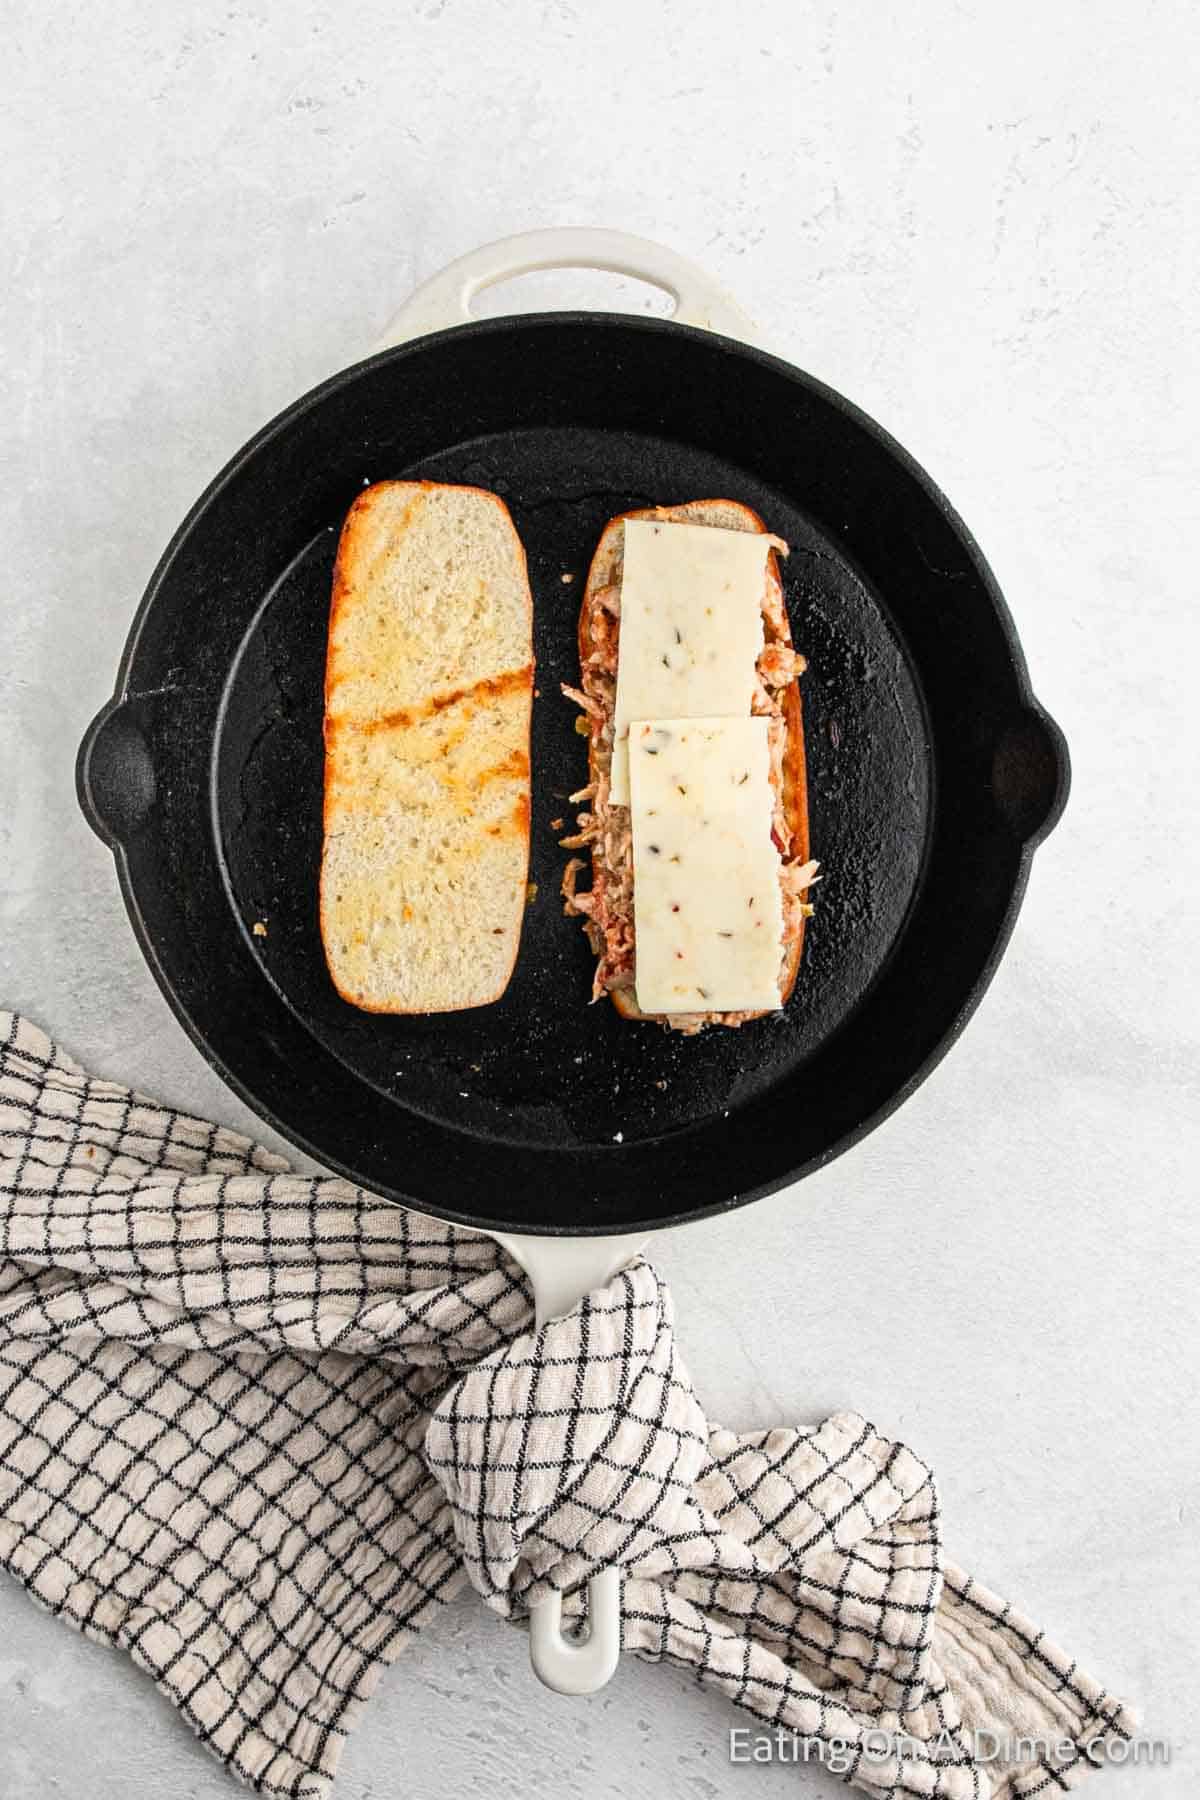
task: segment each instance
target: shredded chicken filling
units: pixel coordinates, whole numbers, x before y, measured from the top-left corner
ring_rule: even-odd
[[[562,692],[599,725],[592,742],[592,781],[569,798],[585,807],[577,816],[577,832],[561,840],[563,848],[591,850],[593,876],[590,890],[578,891],[577,882],[588,862],[574,855],[566,865],[561,888],[567,913],[581,917],[597,960],[592,999],[635,984],[634,892],[631,815],[629,807],[611,804],[609,793],[613,745],[620,628],[620,569],[613,583],[596,592],[588,621],[589,649],[583,661],[581,689],[563,684]],[[803,896],[816,878],[817,864],[790,859],[792,836],[786,816],[784,766],[786,739],[783,693],[805,668],[805,660],[791,645],[781,586],[772,569],[768,568],[763,595],[764,646],[757,660],[753,715],[767,717],[771,780],[774,796],[772,839],[780,853],[783,908],[780,981],[781,993],[791,950],[812,910]],[[737,1026],[756,1016],[753,1012],[671,1014],[669,1025],[691,1034],[714,1022]],[[768,542],[786,554],[786,545],[773,536]]]

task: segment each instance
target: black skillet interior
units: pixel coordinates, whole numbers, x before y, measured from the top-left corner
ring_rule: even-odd
[[[470,1223],[540,1231],[611,1231],[666,1223],[753,1197],[823,1162],[899,1101],[962,1026],[999,956],[1023,886],[1029,843],[1049,827],[1065,793],[1066,760],[1057,731],[1030,699],[1012,627],[977,550],[925,477],[860,414],[795,370],[737,345],[655,321],[557,315],[490,322],[433,338],[355,368],[299,403],[243,453],[196,507],[156,573],[130,644],[118,701],[93,728],[80,756],[84,808],[116,847],[128,904],[158,978],[202,1049],[259,1111],[320,1159],[376,1190]],[[783,574],[795,640],[811,661],[803,686],[813,848],[825,868],[794,999],[781,1016],[688,1040],[587,1004],[593,963],[578,925],[561,914],[559,837],[587,758],[558,682],[577,678],[575,628],[587,561],[605,520],[627,507],[717,495],[748,501],[793,546]],[[363,1014],[338,999],[324,967],[315,908],[320,841],[322,680],[331,569],[341,517],[363,482],[403,476],[475,483],[502,494],[525,544],[536,608],[531,903],[515,977],[499,1004],[464,1013],[405,1019]]]

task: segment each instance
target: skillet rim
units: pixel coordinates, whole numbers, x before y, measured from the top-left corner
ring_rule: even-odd
[[[855,1146],[891,1116],[935,1070],[962,1033],[981,1002],[1008,947],[1027,887],[1033,852],[1061,818],[1070,790],[1070,759],[1065,736],[1033,693],[1025,657],[1008,604],[972,532],[929,473],[883,426],[851,400],[804,369],[771,352],[706,329],[634,314],[572,310],[513,314],[456,325],[390,347],[353,362],[297,397],[244,442],[208,483],[182,519],[155,564],[129,626],[112,693],[86,729],[76,759],[76,794],[85,818],[114,854],[121,897],[142,954],[171,1010],[204,1059],[253,1113],[290,1145],[356,1186],[365,1187],[360,1173],[281,1119],[229,1068],[191,1020],[160,961],[133,888],[127,847],[101,816],[92,793],[88,760],[104,725],[130,697],[129,680],[145,626],[179,552],[200,519],[249,462],[307,411],[370,370],[386,367],[451,340],[501,338],[515,326],[524,329],[570,325],[674,337],[723,350],[802,386],[872,439],[923,492],[957,539],[995,615],[1020,711],[1036,718],[1049,744],[1056,767],[1055,794],[1040,821],[1020,838],[1012,887],[985,961],[938,1042],[886,1100],[800,1167],[718,1201],[682,1210],[647,1224],[621,1223],[617,1232],[666,1230],[730,1211],[797,1184]],[[548,1237],[600,1237],[614,1235],[612,1225],[486,1219],[440,1203],[432,1215],[486,1234],[505,1231]],[[429,1210],[429,1203],[372,1186],[365,1190],[415,1211]]]

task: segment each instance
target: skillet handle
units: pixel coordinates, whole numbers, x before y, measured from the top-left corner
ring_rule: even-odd
[[[620,1653],[621,1590],[619,1568],[601,1568],[588,1582],[587,1636],[581,1641],[566,1640],[561,1631],[561,1594],[555,1594],[530,1608],[530,1662],[536,1676],[550,1689],[566,1696],[585,1696],[602,1690],[617,1669]],[[493,1233],[494,1237],[528,1275],[533,1291],[537,1327],[569,1311],[584,1295],[601,1286],[637,1255],[645,1243],[645,1235],[580,1238],[537,1237],[525,1234]]]
[[[471,322],[473,298],[485,289],[524,274],[543,269],[587,268],[622,274],[650,283],[673,296],[675,322],[708,329],[750,344],[762,344],[756,326],[734,299],[690,260],[671,249],[630,233],[587,227],[528,231],[481,247],[456,260],[415,290],[374,347],[376,353],[428,333]]]

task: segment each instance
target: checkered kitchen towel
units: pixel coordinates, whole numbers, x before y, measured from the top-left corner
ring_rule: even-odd
[[[622,1563],[624,1649],[682,1665],[757,1717],[837,1750],[851,1783],[874,1795],[1031,1797],[1073,1787],[1097,1741],[1128,1737],[1131,1716],[1027,1621],[943,1557],[935,1487],[926,1466],[855,1414],[740,1436],[707,1420],[677,1353],[668,1293],[650,1264],[638,1261],[562,1319],[533,1331],[526,1283],[489,1239],[406,1213],[333,1178],[304,1179],[248,1140],[86,1075],[27,1020],[0,1013],[0,1561],[39,1601],[91,1636],[127,1648],[226,1766],[261,1792],[317,1800],[329,1793],[342,1743],[387,1664],[467,1577],[496,1611],[518,1620],[549,1589],[575,1590],[600,1565]],[[983,1730],[1063,1745],[1025,1762],[977,1754]]]

